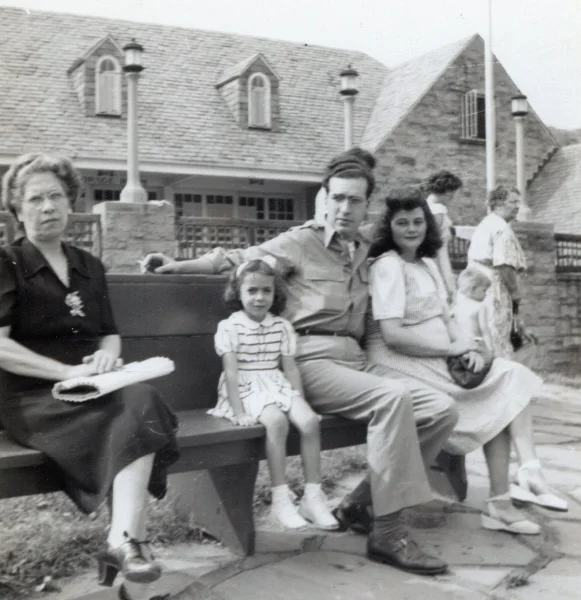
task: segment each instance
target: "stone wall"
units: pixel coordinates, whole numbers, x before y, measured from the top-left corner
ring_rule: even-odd
[[[556,336],[553,352],[553,361],[554,369],[569,375],[579,375],[581,367],[581,279],[578,274],[570,273],[558,273],[556,280],[556,300],[557,304],[556,321]]]
[[[175,218],[174,208],[171,203],[163,201],[155,201],[143,203],[134,203],[110,201],[98,203],[93,209],[93,213],[100,215],[102,228],[102,260],[109,273],[139,273],[138,261],[151,252],[161,252],[170,256],[176,255]]]
[[[473,89],[484,93],[484,50],[482,38],[476,37],[395,129],[375,154],[378,162],[377,174],[378,188],[373,197],[372,213],[381,210],[379,200],[390,187],[411,183],[418,183],[433,172],[445,168],[459,175],[464,180],[464,186],[456,195],[449,210],[454,221],[463,225],[476,225],[485,214],[486,182],[486,156],[485,141],[463,140],[461,136],[461,103],[465,93]],[[501,65],[496,61],[495,68],[497,123],[496,182],[514,184],[516,180],[515,147],[515,130],[509,101],[519,90]],[[525,119],[526,177],[531,178],[542,161],[556,145],[551,135],[533,112]]]
[[[513,228],[517,234],[527,260],[527,269],[525,274],[521,276],[522,288],[522,299],[520,309],[520,315],[525,323],[532,329],[539,339],[539,343],[536,367],[549,370],[553,370],[557,361],[555,354],[558,339],[557,332],[557,287],[555,267],[556,253],[553,227],[549,225],[526,222],[528,223],[514,223]]]

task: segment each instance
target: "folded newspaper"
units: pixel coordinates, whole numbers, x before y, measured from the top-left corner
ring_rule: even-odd
[[[98,375],[74,378],[55,383],[52,392],[54,398],[69,402],[84,402],[112,392],[132,384],[163,376],[173,372],[175,368],[174,361],[164,357],[155,357],[141,361],[130,363],[114,371]]]

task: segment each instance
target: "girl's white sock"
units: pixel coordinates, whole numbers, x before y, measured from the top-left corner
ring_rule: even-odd
[[[311,497],[316,496],[321,493],[321,484],[319,483],[305,483],[304,490],[304,496],[308,498]]]
[[[274,502],[281,500],[284,501],[285,498],[290,500],[290,490],[287,484],[284,484],[279,486],[273,487],[271,488],[272,500]]]

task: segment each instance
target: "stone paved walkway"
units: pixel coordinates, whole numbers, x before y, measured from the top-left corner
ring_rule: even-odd
[[[158,595],[169,594],[173,600],[384,600],[388,599],[471,600],[485,599],[520,600],[581,599],[581,405],[581,392],[563,386],[545,385],[542,399],[535,406],[537,442],[547,477],[569,501],[570,509],[568,513],[556,513],[537,508],[526,509],[543,527],[543,536],[515,536],[482,530],[479,515],[488,491],[485,463],[481,451],[468,456],[469,496],[463,504],[441,499],[429,509],[408,511],[407,516],[415,537],[427,550],[445,558],[450,564],[449,574],[432,578],[415,576],[368,561],[365,557],[365,537],[349,533],[322,534],[316,531],[293,533],[276,531],[266,522],[258,523],[256,556],[239,559],[219,545],[211,543],[172,547],[163,551],[160,557],[165,566],[165,575],[151,586],[126,585],[131,599],[148,600]],[[119,589],[98,588],[93,574],[68,582],[58,594],[43,594],[45,600],[112,600],[118,597]],[[342,488],[351,488],[358,478],[352,477],[342,482]]]

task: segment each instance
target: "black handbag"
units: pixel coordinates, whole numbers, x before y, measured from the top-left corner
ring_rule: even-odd
[[[518,350],[523,346],[525,342],[524,337],[519,329],[515,318],[513,318],[511,327],[510,336],[510,342],[512,346],[514,351]]]
[[[463,356],[449,356],[446,360],[448,370],[455,383],[466,389],[472,389],[478,387],[486,377],[492,365],[492,361],[488,361],[480,371],[474,372],[468,365],[468,359]]]

